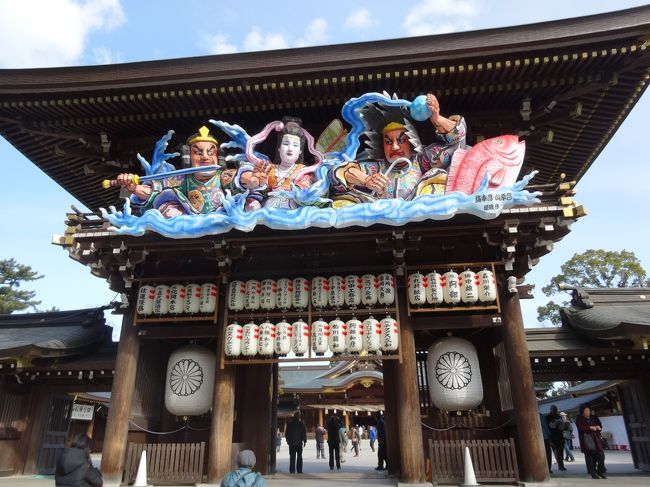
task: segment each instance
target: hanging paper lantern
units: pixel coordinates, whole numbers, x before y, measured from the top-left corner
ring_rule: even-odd
[[[226,327],[224,339],[224,352],[226,356],[234,358],[241,355],[243,332],[243,327],[236,322],[234,322]]]
[[[147,285],[144,285],[139,288],[137,304],[137,313],[141,315],[151,315],[153,311],[155,296],[155,287]]]
[[[276,306],[277,285],[274,279],[265,279],[261,281],[260,302],[260,308],[264,310],[273,310]]]
[[[184,311],[186,296],[186,289],[185,285],[181,284],[175,284],[171,286],[170,290],[169,313],[172,314],[182,314]]]
[[[482,269],[478,274],[479,278],[479,282],[478,297],[481,302],[495,302],[497,295],[497,291],[495,278],[493,272],[486,269]]]
[[[195,283],[187,284],[186,289],[185,313],[190,314],[195,314],[200,311],[201,295],[201,285]]]
[[[292,279],[285,278],[277,279],[277,289],[276,304],[279,309],[285,310],[291,308],[293,303],[293,283]]]
[[[259,337],[259,326],[252,322],[250,322],[243,326],[242,353],[243,356],[251,357],[256,355],[258,353]]]
[[[454,305],[459,303],[461,299],[460,293],[459,276],[456,272],[452,271],[447,271],[442,277],[441,284],[443,288],[443,298],[445,303]]]
[[[245,297],[244,308],[250,311],[254,311],[258,310],[260,306],[261,284],[258,280],[247,280],[245,287]]]
[[[309,344],[309,325],[300,319],[292,324],[292,350],[296,356],[300,357],[301,356],[308,352]]]
[[[425,290],[427,303],[430,304],[437,305],[442,303],[444,298],[443,297],[442,276],[434,271],[427,274],[426,277],[428,282],[428,286]]]
[[[341,276],[336,275],[329,278],[329,297],[328,301],[330,307],[339,308],[343,306],[345,302],[345,279]]]
[[[464,270],[460,275],[459,281],[460,285],[461,293],[461,298],[462,302],[472,304],[477,302],[478,298],[478,277],[473,271],[469,270]]]
[[[258,351],[259,355],[264,356],[272,356],[274,352],[275,348],[275,341],[276,329],[275,325],[267,320],[259,325],[259,334]]]
[[[345,290],[344,297],[345,305],[349,307],[354,308],[358,307],[361,303],[362,280],[359,276],[355,275],[349,275],[345,277]]]
[[[346,349],[346,336],[347,332],[346,328],[346,324],[338,318],[336,318],[329,323],[330,329],[330,334],[328,343],[330,351],[336,354],[344,353]]]
[[[427,370],[431,401],[441,410],[452,411],[467,410],[479,406],[483,399],[483,389],[477,352],[473,344],[465,339],[457,337],[446,337],[437,341],[428,349]]]
[[[153,313],[157,315],[163,315],[167,314],[169,310],[170,292],[170,286],[166,285],[159,285],[155,287],[154,300],[154,306]]]
[[[165,406],[170,413],[177,416],[194,416],[203,414],[209,411],[213,402],[213,394],[216,363],[216,358],[213,352],[206,348],[196,345],[187,345],[173,352],[168,361],[165,394]]]
[[[354,354],[360,353],[363,349],[364,326],[361,321],[355,318],[352,318],[346,322],[347,335],[346,338],[346,347],[347,353]]]
[[[378,292],[378,300],[379,304],[388,306],[393,304],[395,299],[395,294],[394,279],[392,274],[388,273],[383,273],[378,276],[379,283]]]
[[[289,323],[284,320],[276,324],[276,334],[275,351],[276,355],[280,356],[284,356],[288,354],[291,350],[292,327]]]
[[[311,290],[311,294],[312,306],[317,309],[321,309],[326,307],[328,303],[329,295],[329,281],[326,277],[318,276],[313,278],[312,277]]]
[[[428,280],[421,272],[409,274],[407,283],[409,302],[415,306],[423,306],[426,302],[426,288],[428,285]]]
[[[217,285],[214,283],[204,283],[201,287],[200,312],[206,314],[213,314],[216,308],[217,298]]]
[[[309,282],[306,278],[298,277],[293,280],[293,304],[294,308],[302,310],[307,308],[309,304]]]
[[[377,304],[378,294],[379,281],[376,275],[370,274],[364,274],[362,277],[362,286],[361,301],[364,306],[373,306]]]
[[[369,318],[363,321],[364,335],[363,334],[364,348],[368,353],[376,353],[381,349],[382,335],[381,323],[372,316],[369,317]]]
[[[311,338],[312,342],[312,350],[317,356],[321,356],[328,351],[328,340],[330,333],[330,329],[328,323],[320,319],[312,323],[312,334]]]
[[[399,340],[399,326],[396,320],[389,316],[388,316],[380,321],[382,335],[381,350],[385,352],[392,352],[398,350]]]
[[[234,280],[230,282],[228,289],[228,309],[231,311],[243,311],[245,302],[246,284],[242,281],[238,280]]]

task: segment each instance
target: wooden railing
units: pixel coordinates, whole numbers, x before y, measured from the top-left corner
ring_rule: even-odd
[[[125,463],[123,482],[128,483],[134,483],[142,451],[146,449],[147,463],[147,477],[148,483],[161,484],[195,484],[203,482],[203,471],[205,448],[205,442],[197,443],[129,443]]]
[[[509,439],[487,440],[429,440],[429,453],[431,469],[431,480],[434,484],[443,483],[462,483],[464,479],[464,452],[466,445],[469,449],[477,482],[501,482],[506,483],[519,481],[514,439]]]

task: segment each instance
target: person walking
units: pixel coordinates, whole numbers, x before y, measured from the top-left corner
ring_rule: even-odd
[[[572,452],[572,428],[570,420],[568,420],[567,415],[564,411],[559,413],[562,419],[562,423],[561,428],[564,440],[564,451],[565,455],[564,460],[570,462],[574,462],[575,458]]]
[[[549,412],[545,417],[549,427],[551,444],[552,444],[559,470],[562,471],[566,471],[564,464],[564,437],[561,429],[563,421],[558,412],[556,405],[552,405]]]
[[[344,425],[342,423],[338,432],[339,438],[339,448],[341,464],[345,462],[345,454],[347,451],[348,440],[347,431]]]
[[[578,430],[580,445],[585,457],[585,461],[588,473],[595,479],[601,478],[605,480],[607,470],[605,466],[605,457],[603,443],[601,437],[602,425],[600,421],[596,416],[591,414],[591,410],[587,404],[581,404],[579,408],[579,413],[575,423]]]
[[[543,438],[544,446],[549,474],[553,474],[552,467],[552,455],[550,439],[550,432],[548,424],[545,417],[539,411],[539,416]]]
[[[324,428],[319,424],[316,428],[315,432],[315,436],[317,452],[317,459],[321,458],[325,460],[324,441],[324,437],[327,432],[325,428]]]
[[[375,426],[371,425],[368,429],[369,442],[372,452],[375,452],[375,444],[377,431]]]
[[[359,452],[360,436],[357,428],[356,427],[352,427],[350,431],[350,438],[352,446],[352,450],[354,453],[354,457],[359,457]]]
[[[282,439],[282,435],[279,428],[277,429],[276,438],[276,451],[279,452],[281,447]]]
[[[340,454],[340,447],[339,432],[341,425],[338,417],[336,414],[332,414],[326,424],[329,459],[329,464],[330,470],[333,470],[335,463],[337,469],[341,469]]]
[[[303,447],[306,446],[307,438],[307,432],[305,424],[301,420],[301,415],[299,411],[296,411],[293,416],[292,420],[288,422],[285,432],[285,437],[289,447],[290,459],[290,464],[289,469],[290,473],[302,473],[303,469],[303,460],[302,455]]]
[[[385,424],[384,420],[380,411],[377,411],[376,414],[377,422],[376,426],[377,430],[377,434],[378,446],[377,450],[378,460],[378,465],[375,470],[381,471],[386,469],[387,462],[386,455],[386,433]]]

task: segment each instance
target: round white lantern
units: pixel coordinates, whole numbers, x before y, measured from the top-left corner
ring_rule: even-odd
[[[429,389],[431,400],[439,409],[449,411],[467,410],[479,406],[483,401],[483,389],[477,352],[472,343],[462,338],[456,337],[446,337],[437,341],[428,349],[427,366]]]
[[[195,283],[191,283],[186,285],[186,296],[185,307],[184,312],[188,314],[194,314],[199,313],[200,309],[201,297],[201,285]]]
[[[217,285],[214,283],[204,283],[201,287],[200,312],[206,314],[211,314],[215,312],[217,301]]]
[[[242,353],[243,356],[250,357],[254,356],[258,353],[259,337],[259,326],[252,322],[250,322],[243,326]]]
[[[168,361],[165,392],[165,406],[170,413],[177,416],[192,416],[204,414],[210,410],[213,402],[213,394],[216,363],[216,358],[213,352],[206,348],[196,345],[187,345],[173,352]]]
[[[184,311],[186,296],[186,289],[185,285],[181,284],[173,284],[170,288],[169,314],[182,314]]]
[[[260,308],[264,310],[273,310],[276,306],[277,285],[274,279],[265,279],[261,281],[260,302]]]
[[[298,277],[293,280],[293,304],[294,308],[299,309],[304,309],[308,308],[310,296],[309,293],[309,282],[306,278]]]
[[[356,308],[361,304],[362,280],[359,276],[355,275],[347,275],[345,278],[345,290],[344,297],[345,305],[351,308]]]
[[[293,283],[292,279],[285,278],[277,279],[277,291],[276,302],[277,308],[285,310],[291,308],[293,303]]]
[[[392,352],[398,350],[399,340],[399,326],[396,320],[389,316],[388,316],[380,321],[382,334],[381,349],[385,352]]]
[[[246,289],[246,284],[242,281],[238,280],[234,280],[230,282],[228,289],[228,309],[231,311],[241,311],[244,309]]]
[[[347,353],[354,354],[360,353],[363,349],[363,345],[364,327],[362,322],[356,318],[352,318],[346,322],[347,333],[346,338],[346,347]]]
[[[478,300],[478,276],[473,271],[469,270],[464,270],[460,275],[461,297],[462,302],[470,304],[476,303]]]
[[[261,288],[261,283],[257,280],[246,280],[245,295],[245,299],[244,308],[250,311],[254,311],[258,310],[260,306]]]
[[[330,334],[328,343],[330,351],[336,354],[344,353],[346,349],[346,325],[343,321],[338,318],[336,318],[329,323],[330,329]]]
[[[275,351],[276,355],[280,356],[284,356],[288,354],[291,350],[292,328],[291,324],[283,320],[276,324],[276,334]]]
[[[138,293],[137,308],[137,313],[141,315],[151,315],[153,311],[155,296],[155,287],[147,285],[142,285],[144,286],[140,286]]]
[[[264,356],[272,356],[274,352],[275,348],[275,339],[276,329],[275,325],[268,321],[265,321],[259,325],[259,334],[258,351],[259,355]]]
[[[226,327],[224,338],[224,349],[225,355],[232,358],[239,357],[241,354],[243,334],[243,327],[236,322],[234,322]]]
[[[373,317],[371,316],[363,321],[364,337],[364,349],[369,353],[376,353],[381,349],[382,335],[381,323]]]
[[[312,334],[311,338],[312,342],[312,350],[317,356],[321,356],[328,351],[328,339],[330,332],[329,324],[320,319],[312,323],[311,330]]]
[[[364,274],[362,277],[362,286],[361,301],[364,306],[373,306],[377,304],[378,294],[379,281],[376,275],[370,274]]]
[[[496,282],[494,274],[490,271],[486,269],[482,269],[478,274],[479,278],[479,285],[478,296],[480,301],[485,303],[489,302],[493,302],[496,300],[497,294]]]
[[[326,277],[318,276],[313,278],[312,277],[311,290],[311,294],[312,306],[317,309],[321,309],[326,307],[328,303],[329,295],[329,281]]]
[[[154,308],[153,313],[157,315],[164,315],[169,312],[170,292],[170,286],[166,285],[158,285],[155,289],[154,304]]]
[[[395,292],[394,279],[392,274],[388,273],[383,273],[378,276],[379,285],[378,290],[378,300],[379,304],[388,306],[393,304],[395,299]]]
[[[428,304],[438,305],[442,303],[444,298],[443,297],[442,276],[434,271],[426,275],[427,285],[425,289],[426,299]]]
[[[301,356],[308,352],[309,344],[309,325],[300,319],[292,324],[292,350],[296,356],[300,357]]]
[[[443,297],[445,303],[454,305],[459,303],[461,299],[460,293],[459,276],[455,271],[449,271],[442,275]]]
[[[330,307],[339,308],[343,306],[345,302],[345,279],[341,276],[336,275],[329,278],[329,297],[328,301]]]
[[[407,283],[409,302],[415,306],[423,306],[426,302],[426,295],[425,276],[419,272],[409,274]]]

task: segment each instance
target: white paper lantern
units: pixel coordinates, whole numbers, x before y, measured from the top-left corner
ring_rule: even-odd
[[[180,314],[184,313],[184,310],[186,298],[186,289],[185,285],[181,284],[175,284],[171,286],[170,290],[169,313],[172,314]]]
[[[245,302],[246,284],[242,281],[238,280],[234,280],[230,282],[228,289],[228,309],[231,311],[243,311]]]
[[[470,304],[476,303],[478,300],[478,289],[479,279],[476,273],[470,270],[464,270],[460,275],[461,297],[462,302]]]
[[[425,290],[427,303],[430,304],[437,305],[442,303],[444,299],[443,297],[442,276],[434,271],[427,274],[426,277],[427,283],[428,285]]]
[[[461,299],[460,293],[459,276],[455,271],[449,271],[442,275],[443,297],[445,303],[454,305],[459,303]]]
[[[318,276],[313,278],[312,277],[311,290],[311,294],[312,306],[317,309],[321,309],[325,308],[328,304],[329,296],[329,281],[326,277]]]
[[[346,325],[343,321],[337,318],[330,322],[330,334],[328,343],[330,351],[336,354],[344,353],[346,349]]]
[[[281,356],[285,356],[291,351],[292,327],[289,323],[283,320],[276,324],[276,334],[275,351],[276,355]]]
[[[199,313],[200,309],[201,297],[201,285],[195,283],[191,283],[186,285],[186,297],[184,313],[189,314],[194,314]]]
[[[166,285],[158,285],[155,289],[154,304],[154,308],[153,313],[157,315],[165,315],[169,312],[170,292],[170,286]]]
[[[293,304],[293,280],[286,278],[282,278],[277,280],[277,289],[276,304],[277,308],[285,310],[291,308]]]
[[[307,353],[309,348],[309,325],[300,319],[292,324],[292,350],[296,356],[300,357]]]
[[[392,274],[388,273],[383,273],[378,276],[379,283],[378,292],[378,300],[379,304],[383,305],[388,306],[393,304],[395,299],[395,292],[394,279]]]
[[[173,352],[168,361],[165,392],[165,406],[170,413],[177,416],[194,416],[203,414],[209,411],[213,402],[213,392],[215,379],[216,359],[215,354],[207,348],[196,345],[187,345]]]
[[[311,331],[312,333],[311,339],[312,343],[312,350],[317,356],[321,356],[328,351],[328,340],[330,333],[330,328],[328,323],[320,319],[312,323]]]
[[[363,345],[364,327],[362,322],[356,318],[352,318],[346,322],[347,335],[346,336],[346,352],[352,354],[359,354],[363,349]]]
[[[396,320],[389,316],[381,320],[382,339],[381,348],[383,352],[392,352],[398,350],[399,340],[399,326]]]
[[[250,322],[243,326],[242,353],[243,356],[250,357],[254,356],[258,353],[259,337],[259,326],[252,322]]]
[[[245,294],[245,298],[244,309],[251,311],[255,311],[260,308],[261,288],[261,283],[257,280],[246,280]]]
[[[376,353],[381,349],[382,335],[381,323],[373,317],[371,316],[363,321],[364,333],[364,349],[369,353]]]
[[[470,341],[457,337],[446,337],[437,341],[428,349],[427,366],[429,389],[431,400],[439,409],[449,411],[467,410],[479,406],[483,399],[483,391],[480,368],[476,349]]]
[[[417,306],[423,306],[426,302],[426,297],[425,276],[419,272],[409,274],[407,284],[409,301],[412,305]]]
[[[343,306],[345,302],[345,281],[343,277],[338,275],[329,277],[329,299],[328,297],[329,306],[335,308],[339,308]]]
[[[217,285],[214,283],[204,283],[201,287],[200,312],[206,314],[211,314],[215,312],[217,301]]]
[[[268,321],[265,321],[259,325],[259,334],[258,351],[259,355],[264,356],[272,356],[275,350],[275,341],[276,329],[275,325]]]
[[[478,296],[480,301],[485,303],[494,302],[497,296],[497,291],[495,278],[493,272],[486,269],[482,269],[478,274],[479,278],[479,285]]]
[[[345,305],[349,307],[354,308],[358,307],[361,303],[362,279],[357,275],[347,275],[345,278],[345,290],[344,297]]]
[[[308,308],[310,296],[309,291],[309,281],[305,278],[299,277],[293,279],[293,304],[294,308],[299,309],[304,309]]]
[[[144,316],[153,314],[154,301],[155,299],[155,287],[147,285],[142,285],[144,286],[140,286],[138,293],[137,308],[137,313]]]
[[[272,279],[265,279],[261,281],[260,300],[260,309],[268,311],[275,309],[276,305],[277,287],[276,281]]]
[[[361,301],[364,306],[373,306],[377,304],[378,294],[379,281],[376,275],[370,274],[364,274],[362,277],[362,286]]]
[[[232,358],[239,357],[241,354],[243,334],[243,327],[236,322],[234,322],[226,327],[224,339],[224,349],[225,355]]]

